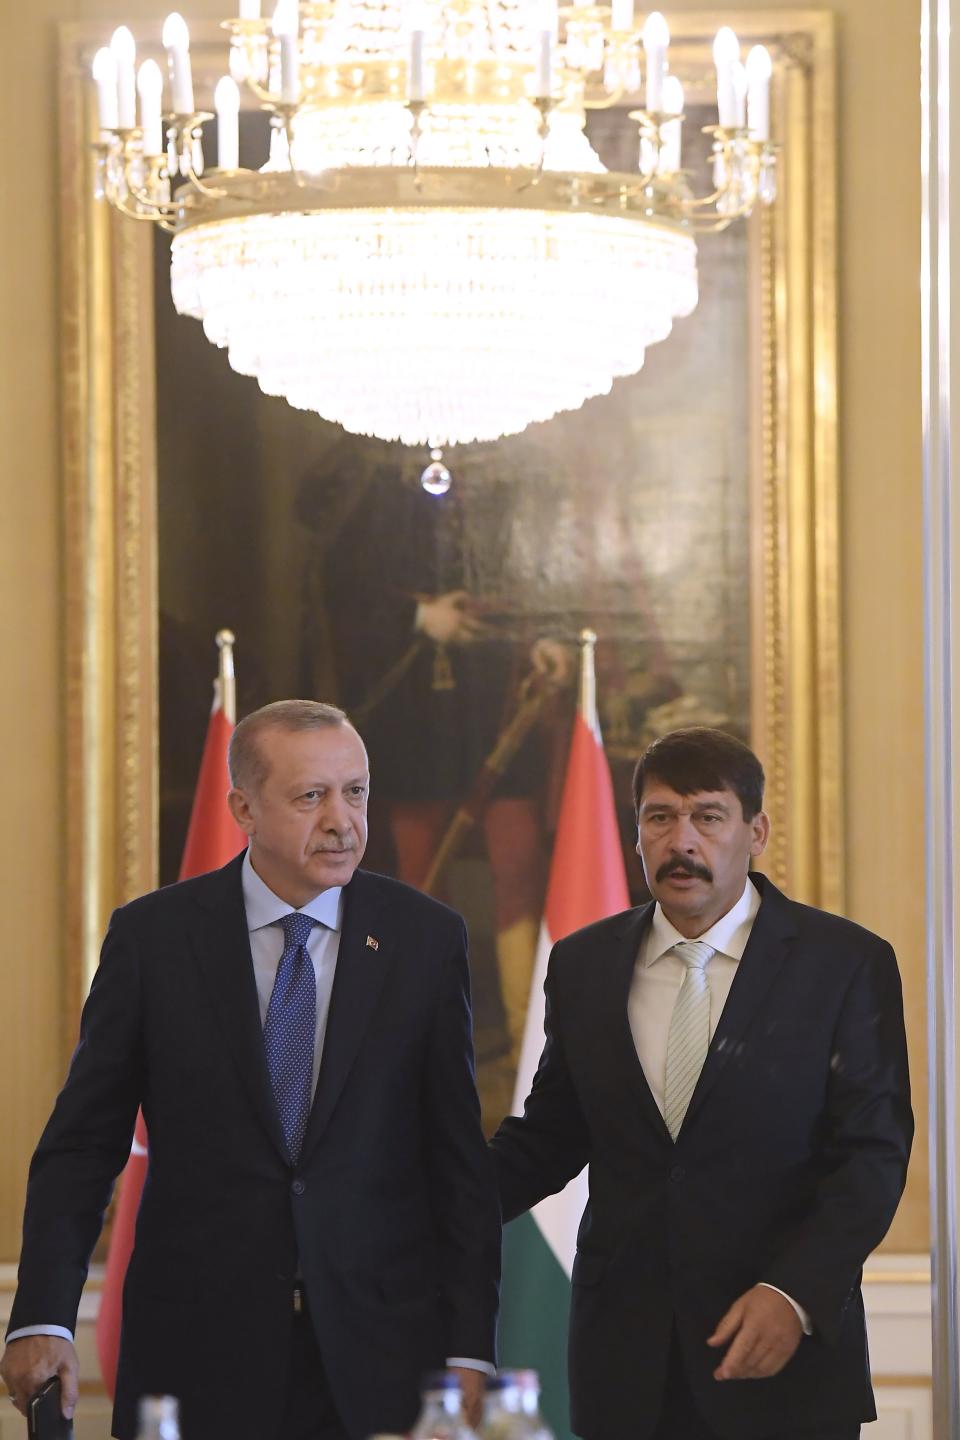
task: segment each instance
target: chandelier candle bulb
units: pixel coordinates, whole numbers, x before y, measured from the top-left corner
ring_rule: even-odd
[[[148,59],[140,67],[137,78],[137,89],[139,94],[143,152],[146,157],[154,157],[163,154],[162,109],[163,77],[159,66],[153,59]]]
[[[764,46],[753,46],[748,55],[746,65],[747,87],[747,123],[751,139],[764,143],[769,140],[769,92],[772,69],[771,57]]]
[[[746,69],[742,62],[738,61],[733,68],[733,83],[735,99],[735,127],[742,129],[746,126],[747,75]]]
[[[239,0],[239,19],[246,21],[258,21],[261,17],[261,13],[260,0]]]
[[[136,86],[135,73],[136,51],[134,37],[128,27],[122,26],[115,30],[110,43],[110,51],[116,67],[116,83],[119,129],[133,129],[136,124]]]
[[[633,31],[634,5],[633,0],[612,0],[611,27],[614,32],[623,33],[629,33]]]
[[[648,114],[655,115],[663,110],[663,87],[666,70],[666,58],[669,41],[669,31],[666,20],[660,12],[654,11],[648,16],[643,29],[643,44],[646,57],[646,86],[645,107]]]
[[[191,62],[189,52],[189,30],[183,18],[178,12],[172,12],[165,21],[162,33],[162,42],[167,54],[171,84],[173,112],[178,115],[192,115],[194,111],[194,101]]]
[[[659,173],[669,175],[677,174],[681,167],[681,134],[682,122],[680,118],[683,112],[684,96],[682,84],[676,76],[669,75],[664,79],[663,94],[663,109],[666,114],[679,117],[663,124],[661,132],[661,148],[659,162]]]
[[[541,30],[538,36],[538,56],[536,90],[536,99],[549,99],[552,93],[553,37],[552,30]]]
[[[218,130],[218,168],[222,170],[235,170],[239,168],[239,120],[240,96],[237,84],[230,76],[224,76],[219,80],[215,89],[214,100]]]
[[[734,67],[739,63],[740,47],[736,36],[731,28],[725,26],[718,31],[713,48],[713,57],[717,72],[717,84],[719,123],[721,127],[732,128],[736,127],[737,101],[735,88]]]
[[[92,65],[92,75],[97,87],[98,105],[98,122],[101,131],[110,131],[119,127],[116,62],[108,47],[102,47],[95,53]]]
[[[281,101],[285,104],[297,104],[299,100],[299,14],[297,0],[279,0],[274,15],[272,25],[274,35],[280,43]]]
[[[411,30],[409,38],[409,52],[407,86],[407,99],[415,103],[424,101],[426,94],[424,49],[425,45],[425,31],[419,27]]]

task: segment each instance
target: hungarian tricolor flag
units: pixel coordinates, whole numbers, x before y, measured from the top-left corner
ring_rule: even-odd
[[[579,705],[575,720],[514,1095],[513,1113],[522,1114],[544,1043],[544,983],[551,946],[575,930],[627,908],[630,903],[608,764],[603,750],[597,714],[593,662],[593,635],[584,636]],[[502,1303],[499,1334],[502,1365],[535,1369],[540,1373],[543,1414],[559,1440],[570,1438],[566,1364],[566,1349],[570,1302],[570,1282],[578,1227],[588,1195],[586,1170],[559,1194],[552,1196],[506,1227],[504,1234]]]
[[[228,786],[227,749],[234,727],[232,656],[228,644],[218,636],[221,652],[221,673],[215,684],[215,699],[209,722],[179,876],[181,880],[222,867],[242,849],[247,838],[234,823],[225,799]],[[104,1386],[110,1396],[114,1396],[120,1337],[123,1284],[134,1240],[135,1224],[148,1163],[147,1134],[142,1113],[138,1113],[134,1138],[128,1162],[120,1178],[96,1330],[97,1347]]]

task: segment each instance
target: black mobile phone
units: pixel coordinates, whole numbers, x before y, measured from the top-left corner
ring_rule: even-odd
[[[63,1416],[61,1408],[61,1382],[59,1376],[54,1376],[46,1382],[30,1401],[28,1407],[28,1432],[29,1440],[73,1440],[73,1422]]]

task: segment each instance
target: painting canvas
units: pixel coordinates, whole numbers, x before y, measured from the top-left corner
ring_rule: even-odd
[[[486,1118],[494,1124],[510,1101],[576,692],[578,635],[585,626],[595,631],[599,710],[617,801],[632,898],[646,894],[634,847],[629,777],[646,740],[680,723],[715,723],[749,738],[751,708],[748,326],[748,241],[745,226],[735,226],[700,243],[700,305],[649,353],[643,370],[584,406],[497,442],[455,447],[443,456],[453,481],[445,494],[429,493],[420,481],[430,454],[354,435],[261,394],[254,380],[236,375],[195,323],[172,312],[164,238],[157,241],[155,324],[157,336],[161,881],[176,877],[209,704],[214,634],[221,625],[236,632],[239,713],[292,694],[343,704],[368,741],[373,779],[368,865],[430,890],[463,910],[470,924],[478,1061]],[[590,137],[609,168],[636,169],[637,131],[624,109],[591,114]],[[706,174],[705,111],[693,110],[687,125],[689,166]],[[474,822],[448,832],[462,806]],[[544,325],[564,325],[563,315],[543,316]]]

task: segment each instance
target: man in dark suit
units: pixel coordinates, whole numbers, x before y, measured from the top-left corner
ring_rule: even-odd
[[[220,871],[147,895],[114,913],[85,1011],[78,1050],[30,1169],[19,1283],[1,1373],[20,1410],[47,1375],[61,1373],[67,1410],[76,1402],[76,1364],[72,1341],[82,1285],[113,1182],[129,1151],[137,1107],[144,1108],[151,1155],[125,1291],[113,1433],[125,1440],[135,1433],[138,1396],[165,1392],[179,1397],[185,1436],[244,1440],[344,1440],[411,1427],[424,1371],[448,1364],[459,1369],[469,1407],[476,1409],[494,1354],[499,1228],[493,1174],[483,1141],[473,1074],[465,930],[460,916],[401,884],[357,869],[366,842],[367,760],[362,741],[339,710],[312,702],[290,701],[266,707],[238,724],[231,746],[231,809],[250,841],[247,853]]]
[[[522,1117],[505,1120],[493,1142],[505,1221],[560,1189],[588,1163],[590,1196],[577,1239],[569,1344],[572,1427],[588,1440],[851,1440],[874,1414],[859,1277],[863,1263],[887,1230],[902,1192],[912,1133],[900,980],[889,944],[844,919],[793,902],[748,866],[767,844],[762,767],[746,746],[719,731],[692,728],[661,737],[640,758],[634,781],[640,854],[654,903],[587,927],[554,947],[546,983],[546,1045]]]

